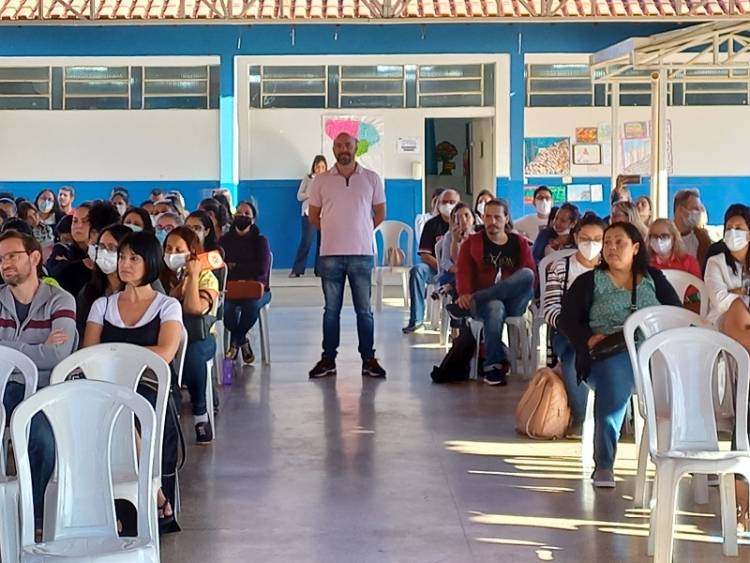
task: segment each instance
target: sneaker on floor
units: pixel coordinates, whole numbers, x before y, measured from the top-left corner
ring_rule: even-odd
[[[422,324],[424,323],[417,323],[415,324],[410,324],[405,327],[402,328],[402,333],[405,334],[410,334],[415,332],[424,325]]]
[[[206,445],[210,444],[213,440],[213,433],[212,428],[210,422],[200,422],[195,425],[196,437],[196,443],[199,445]]]
[[[329,358],[323,355],[320,360],[309,373],[309,377],[313,379],[336,375],[336,367],[335,360]]]
[[[471,316],[470,310],[461,308],[458,304],[452,303],[445,306],[446,310],[451,318],[458,320],[467,318]]]
[[[362,361],[362,375],[365,376],[377,378],[386,378],[386,372],[380,365],[376,358],[373,357]]]
[[[252,349],[249,342],[245,341],[241,347],[240,352],[241,350],[242,360],[244,364],[251,364],[255,362],[255,357]]]
[[[236,360],[238,353],[238,347],[234,345],[231,345],[227,351],[225,355],[225,357],[232,360],[232,361]]]
[[[507,386],[507,375],[508,369],[504,366],[501,367],[494,367],[489,370],[484,372],[484,382],[489,385]]]
[[[604,469],[599,469],[593,472],[592,478],[594,487],[601,488],[615,488],[615,479],[614,474],[612,470]]]

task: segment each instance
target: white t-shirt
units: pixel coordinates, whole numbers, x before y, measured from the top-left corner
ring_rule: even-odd
[[[514,226],[516,231],[522,234],[532,243],[534,243],[540,231],[546,228],[548,223],[548,218],[539,218],[537,214],[533,212],[533,214],[526,215],[517,220],[513,221]]]
[[[688,254],[696,258],[698,253],[699,242],[697,237],[692,229],[691,232],[687,235],[682,236],[683,243],[684,243]]]
[[[122,292],[118,292],[108,297],[101,297],[94,302],[87,321],[104,326],[104,320],[119,328],[138,328],[150,323],[158,314],[161,323],[172,321],[182,322],[182,309],[179,300],[157,292],[155,298],[143,315],[134,325],[129,326],[125,325],[120,316],[118,305],[119,297]]]

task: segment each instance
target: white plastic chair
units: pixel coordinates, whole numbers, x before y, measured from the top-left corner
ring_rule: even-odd
[[[673,269],[666,269],[661,271],[673,287],[681,300],[684,300],[685,294],[688,288],[692,286],[698,290],[700,297],[700,317],[707,318],[709,307],[709,294],[705,284],[702,280],[687,272]]]
[[[544,301],[546,290],[547,278],[549,267],[558,261],[577,253],[577,249],[563,249],[551,253],[543,258],[538,265],[538,276],[540,291],[539,306],[531,308],[533,313],[531,331],[532,342],[531,345],[531,353],[533,366],[534,370],[546,364],[547,359],[546,357],[547,351],[546,340],[547,336],[546,325],[544,318]]]
[[[20,561],[24,563],[59,562],[159,562],[159,547],[153,469],[156,456],[158,433],[155,411],[146,400],[127,388],[100,381],[73,381],[43,388],[17,407],[12,417],[10,430],[16,449],[20,514]],[[56,523],[54,534],[42,543],[36,544],[27,432],[33,415],[44,411],[55,434],[57,479],[64,494],[44,510],[53,512]],[[138,465],[140,470],[136,486],[136,503],[138,518],[138,537],[118,537],[113,499],[112,468],[112,450],[118,446],[112,430],[121,419],[132,419],[133,414],[139,419],[141,428],[141,444]]]
[[[9,347],[0,345],[0,404],[2,403],[2,399],[5,395],[7,385],[14,373],[19,373],[22,377],[25,385],[24,394],[24,401],[37,391],[38,379],[38,369],[32,360],[27,356],[21,352]],[[0,475],[6,475],[6,464],[10,440],[10,434],[6,431],[3,417],[3,423],[0,427],[3,433],[2,449],[0,463]]]
[[[505,321],[505,328],[507,337],[509,352],[508,360],[511,365],[511,372],[517,375],[528,376],[531,362],[529,344],[529,325],[526,316],[507,317]],[[478,362],[484,326],[482,319],[468,318],[468,324],[476,343],[476,349],[471,362],[470,372],[475,379],[480,379]]]
[[[668,390],[668,401],[672,423],[669,432],[663,439],[654,432],[648,432],[649,452],[656,466],[656,501],[652,511],[649,541],[649,554],[655,554],[655,563],[671,563],[673,548],[673,530],[679,480],[688,473],[717,473],[720,477],[720,489],[724,555],[734,556],[738,555],[734,473],[750,478],[750,448],[747,431],[748,400],[750,381],[750,357],[745,349],[730,337],[709,329],[690,327],[661,332],[641,344],[638,354],[638,369],[635,374],[638,390],[645,404],[645,413],[649,428],[657,428],[654,386],[659,385]],[[737,366],[736,406],[736,450],[720,451],[713,402],[714,373],[718,359],[722,355],[732,357]],[[658,352],[659,362],[651,361]]]
[[[636,339],[636,333],[639,332],[644,339],[648,339],[661,332],[672,329],[694,326],[706,326],[699,315],[681,307],[659,305],[642,309],[630,315],[624,324],[623,331],[634,376],[638,366]],[[636,430],[636,440],[638,448],[638,464],[634,494],[636,505],[641,508],[646,508],[648,501],[646,489],[648,460],[648,436],[649,428],[645,418],[645,404],[641,394],[637,393],[638,398],[639,414],[645,423],[640,434]],[[669,418],[669,407],[667,403],[667,390],[659,387],[655,394],[657,432],[660,436],[667,431],[671,422]],[[696,476],[694,483],[694,494],[696,502],[701,503],[707,502],[708,491],[705,476]]]
[[[214,375],[217,385],[222,385],[222,372],[221,372],[226,351],[226,332],[223,318],[224,312],[224,305],[226,294],[226,287],[228,275],[228,266],[223,266],[216,275],[219,282],[219,301],[217,309],[217,320],[213,327],[216,344],[216,351],[213,363]],[[213,410],[213,404],[209,405]]]
[[[159,489],[161,482],[162,445],[167,404],[171,381],[170,367],[160,356],[144,347],[125,343],[107,343],[82,349],[61,361],[51,373],[50,384],[56,384],[65,381],[68,376],[80,370],[87,379],[114,383],[135,392],[144,371],[148,369],[158,382],[155,410],[156,416],[156,431],[155,454],[152,471],[155,491]],[[135,506],[138,501],[138,467],[136,463],[135,430],[131,416],[121,416],[117,422],[112,439],[112,470],[115,498],[128,500]],[[53,477],[48,486],[45,498],[45,506],[58,495],[58,481]],[[51,511],[45,510],[44,532],[56,528],[57,523],[47,518],[54,515]]]
[[[409,271],[413,265],[414,243],[414,230],[407,224],[399,221],[385,220],[373,232],[373,244],[375,249],[379,249],[377,236],[379,232],[383,242],[380,264],[376,269],[376,306],[378,311],[382,311],[383,299],[383,275],[386,270],[392,273],[400,273],[402,278],[402,292],[405,306],[409,307]],[[401,249],[401,240],[402,232],[406,234],[407,243],[404,266],[392,267],[387,265],[387,252],[388,248]],[[378,252],[375,256],[377,261]]]
[[[260,337],[261,359],[263,365],[270,365],[271,361],[270,340],[270,335],[268,315],[270,308],[270,303],[262,307],[259,312],[259,316],[258,320]],[[269,276],[269,286],[271,283],[271,276],[273,269],[273,255],[271,252]]]
[[[178,387],[182,389],[182,381],[185,357],[188,344],[188,334],[183,325],[179,346],[176,354],[173,360],[173,364],[177,377]]]

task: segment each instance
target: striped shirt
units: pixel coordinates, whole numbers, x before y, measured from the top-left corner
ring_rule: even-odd
[[[553,328],[557,329],[557,320],[561,310],[562,300],[565,293],[578,276],[592,269],[581,264],[577,259],[577,254],[572,256],[564,258],[553,263],[548,271],[545,289],[543,306],[544,318],[548,325]],[[566,266],[568,268],[567,281],[566,285]]]

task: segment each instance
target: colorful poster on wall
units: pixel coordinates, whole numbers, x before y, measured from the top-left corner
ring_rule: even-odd
[[[643,175],[650,175],[651,159],[651,139],[647,137],[645,138],[624,138],[621,143],[622,153],[622,160],[621,173],[626,174]],[[666,127],[666,147],[667,169],[670,174],[672,173],[673,165],[672,134],[671,120],[667,120]],[[648,122],[646,124],[646,131],[650,130]]]
[[[384,118],[376,116],[332,115],[322,115],[322,131],[321,154],[333,161],[333,140],[341,133],[347,133],[356,138],[358,142],[356,158],[361,165],[375,171],[384,178],[384,155],[383,146]]]
[[[624,139],[643,139],[649,137],[648,122],[625,122],[624,125]]]
[[[567,190],[565,185],[544,185],[551,191],[553,198],[553,205],[560,205],[567,200]],[[533,205],[533,197],[534,191],[541,185],[526,185],[523,189],[523,203],[526,205]]]
[[[598,141],[598,127],[583,127],[581,128],[576,128],[575,133],[576,143],[581,144],[596,144]]]
[[[601,164],[602,157],[601,152],[601,145],[595,144],[575,144],[573,147],[573,164],[580,165],[597,165]]]
[[[524,139],[524,176],[567,176],[570,172],[570,139],[566,137],[537,137]]]

